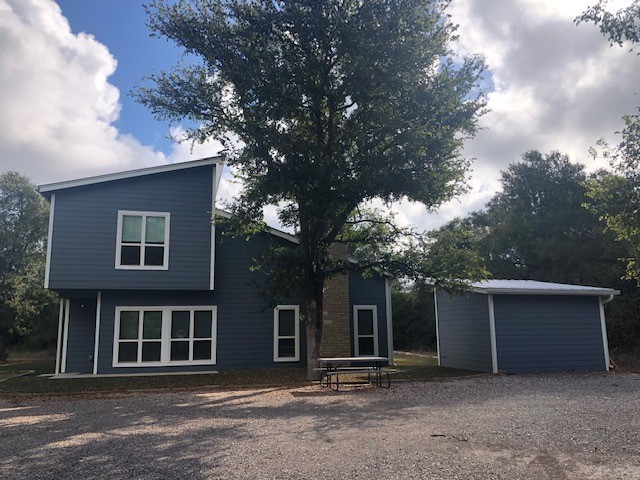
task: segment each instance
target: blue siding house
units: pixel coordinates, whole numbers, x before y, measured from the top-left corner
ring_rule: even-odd
[[[614,289],[523,280],[489,280],[470,284],[470,292],[453,295],[437,288],[435,294],[439,365],[486,372],[525,373],[529,372],[609,370],[609,354],[604,310],[603,305],[620,292]]]
[[[40,186],[40,193],[51,202],[45,284],[61,296],[56,373],[102,374],[214,371],[223,369],[305,367],[304,299],[292,295],[281,298],[278,307],[267,309],[259,293],[265,275],[252,271],[253,258],[273,245],[294,245],[298,239],[273,228],[249,239],[223,236],[213,219],[226,213],[214,208],[223,163],[218,157],[63,182]],[[388,279],[364,279],[355,270],[342,283],[343,311],[324,311],[327,329],[336,328],[334,319],[344,318],[342,330],[336,330],[323,347],[325,352],[343,355],[391,355],[391,306]],[[342,351],[333,350],[330,339],[342,331]]]

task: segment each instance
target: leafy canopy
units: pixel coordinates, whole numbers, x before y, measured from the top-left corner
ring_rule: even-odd
[[[138,89],[135,96],[159,117],[173,121],[192,120],[198,125],[186,133],[194,142],[217,138],[227,147],[226,157],[243,181],[244,191],[232,208],[237,217],[260,221],[263,205],[278,205],[281,224],[295,229],[301,240],[301,262],[312,270],[326,259],[328,245],[334,242],[357,207],[373,199],[393,201],[405,198],[433,207],[465,189],[466,162],[458,155],[464,138],[473,134],[484,101],[475,86],[483,67],[482,59],[454,57],[449,44],[455,39],[455,27],[444,13],[448,2],[436,0],[381,0],[269,1],[198,0],[177,3],[158,0],[148,7],[151,33],[175,41],[195,61],[148,77],[151,84]]]
[[[625,256],[626,248],[609,233],[605,232],[596,212],[584,206],[591,202],[587,194],[587,177],[581,164],[570,162],[567,156],[557,152],[543,154],[537,151],[529,151],[524,154],[521,161],[510,165],[502,174],[502,191],[496,194],[486,209],[446,225],[442,230],[450,230],[460,238],[467,238],[476,249],[491,275],[498,278],[513,278],[583,284],[607,284],[618,281],[623,271],[619,258]]]
[[[55,341],[55,294],[44,290],[43,286],[48,215],[48,206],[27,178],[16,172],[9,171],[0,175],[0,361],[6,358],[5,347],[37,331],[39,339],[38,348]]]
[[[347,261],[330,257],[330,245],[342,242],[354,250],[374,252],[377,258],[366,260],[367,266],[401,260],[389,245],[399,246],[410,230],[397,228],[389,216],[382,222],[363,208],[371,201],[391,202],[406,198],[432,208],[465,190],[466,161],[459,155],[464,139],[475,134],[477,118],[484,108],[484,99],[476,86],[485,65],[479,57],[457,57],[451,48],[456,29],[445,12],[447,0],[202,0],[180,1],[156,0],[147,7],[151,34],[171,40],[184,49],[190,62],[148,77],[149,83],[136,91],[136,97],[160,118],[180,122],[186,119],[197,125],[187,131],[187,138],[198,143],[214,138],[225,144],[227,160],[243,183],[243,191],[230,207],[236,230],[256,233],[265,205],[277,205],[280,223],[295,230],[301,242],[296,248],[271,250],[269,260],[271,286],[295,287],[306,297],[308,370],[312,376],[322,337],[323,292],[326,279],[351,267]],[[366,249],[373,241],[382,244],[379,248]]]

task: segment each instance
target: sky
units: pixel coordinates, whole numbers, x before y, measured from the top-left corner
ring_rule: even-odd
[[[169,139],[180,136],[183,127],[155,120],[149,111],[130,97],[130,90],[148,74],[170,68],[181,59],[181,52],[164,39],[150,38],[142,2],[129,0],[0,0],[0,171],[17,170],[39,184],[201,158],[218,153],[219,145],[214,142],[196,147]],[[473,159],[469,182],[472,191],[429,213],[422,205],[403,202],[393,206],[401,223],[427,230],[482,207],[500,189],[499,174],[528,150],[562,151],[591,171],[606,166],[606,161],[590,159],[588,151],[601,138],[616,143],[624,114],[633,112],[640,103],[640,56],[628,53],[628,47],[611,47],[593,24],[576,25],[572,20],[596,0],[453,0],[449,13],[459,26],[459,40],[453,47],[460,54],[482,54],[487,61],[488,113],[481,118],[479,134],[465,144],[463,155]],[[225,170],[219,196],[225,200],[234,197],[240,187]],[[267,221],[275,225],[274,210],[268,210]],[[612,2],[612,9],[624,5],[625,1]]]

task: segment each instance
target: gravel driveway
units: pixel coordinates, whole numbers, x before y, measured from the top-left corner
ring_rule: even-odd
[[[390,390],[367,388],[337,393],[320,387],[128,395],[119,397],[13,402],[0,400],[0,478],[49,479],[127,478],[188,479],[224,478],[269,479],[307,478],[490,479],[640,479],[640,375],[606,374],[555,374],[543,375],[480,377],[428,383],[395,383]]]

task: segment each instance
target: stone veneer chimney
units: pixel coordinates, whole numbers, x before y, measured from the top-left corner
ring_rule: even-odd
[[[323,318],[323,333],[321,349],[321,355],[325,357],[336,357],[351,356],[351,348],[349,286],[349,278],[348,273],[335,276],[325,282]],[[347,259],[347,245],[334,243],[330,246],[329,251],[332,258]]]

